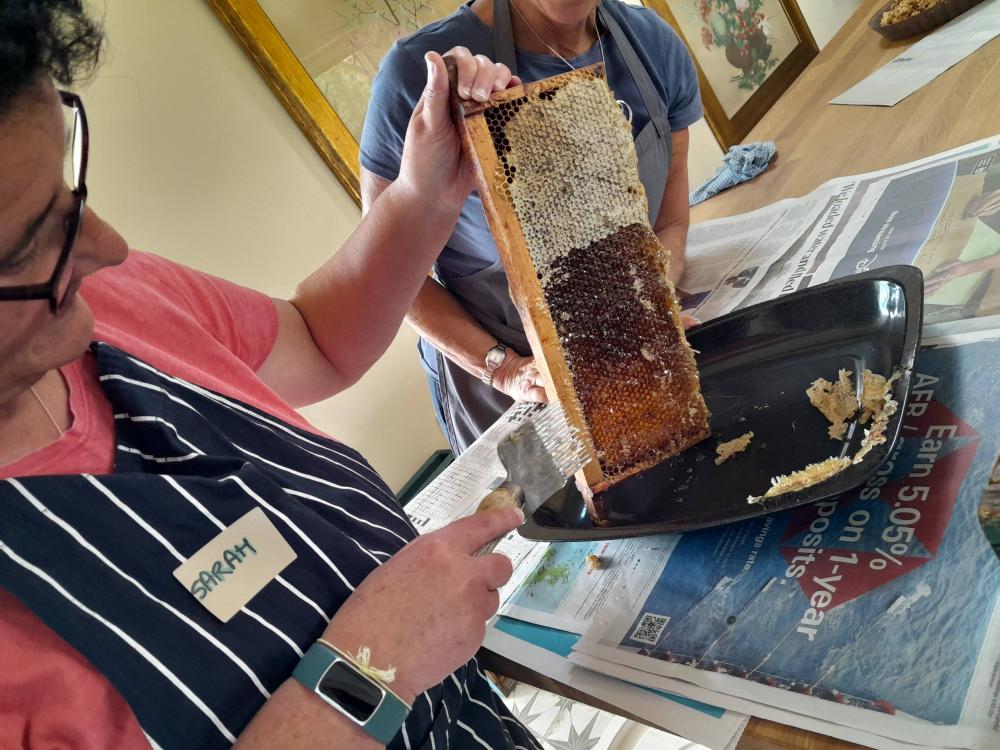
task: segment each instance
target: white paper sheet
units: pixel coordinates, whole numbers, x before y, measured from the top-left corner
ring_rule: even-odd
[[[1000,0],[987,0],[917,42],[891,61],[830,102],[830,104],[892,106],[901,101],[968,56],[1000,34]]]

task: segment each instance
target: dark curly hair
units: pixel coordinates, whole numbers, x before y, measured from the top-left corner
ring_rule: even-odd
[[[101,24],[88,16],[82,0],[0,0],[0,117],[6,115],[16,97],[31,87],[43,76],[48,76],[65,87],[93,73],[100,57],[104,36]]]

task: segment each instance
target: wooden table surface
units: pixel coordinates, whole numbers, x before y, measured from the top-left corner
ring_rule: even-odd
[[[775,140],[779,157],[763,175],[692,208],[692,224],[751,211],[783,198],[801,196],[830,178],[894,166],[1000,133],[1000,38],[994,40],[893,107],[834,106],[827,103],[910,46],[916,39],[890,43],[867,27],[868,18],[884,0],[867,0],[745,139],[745,142]],[[850,750],[863,747],[753,717],[738,746],[738,750]],[[624,712],[581,691],[540,674],[525,666],[488,652],[481,655],[489,669],[522,682],[619,714]]]
[[[744,142],[775,140],[779,154],[766,173],[692,208],[691,224],[751,211],[783,198],[801,196],[830,178],[894,166],[1000,133],[1000,37],[993,40],[893,107],[831,105],[826,103],[905,50],[914,41],[889,42],[869,28],[866,21],[880,4],[877,0],[866,1],[748,135]]]

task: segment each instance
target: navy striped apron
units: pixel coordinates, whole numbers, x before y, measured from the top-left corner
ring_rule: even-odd
[[[114,410],[117,451],[113,475],[36,476],[0,481],[0,582],[100,670],[126,699],[153,747],[184,749],[229,747],[270,695],[290,674],[305,649],[320,636],[331,616],[373,569],[416,535],[388,487],[356,451],[281,421],[253,407],[166,374],[108,344],[93,344],[101,385]],[[225,625],[214,617],[172,576],[175,569],[225,528],[256,507],[264,511],[298,557]],[[442,683],[423,694],[389,748],[538,748],[528,731],[510,716],[473,659]]]

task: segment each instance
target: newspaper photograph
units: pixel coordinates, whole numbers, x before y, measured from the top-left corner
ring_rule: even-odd
[[[963,147],[891,169],[828,181],[803,198],[787,199],[745,215],[700,224],[692,228],[688,248],[688,271],[679,286],[685,291],[682,306],[702,321],[818,283],[890,265],[909,264],[919,267],[926,277],[925,324],[978,319],[983,329],[996,326],[1000,310],[1000,135]]]
[[[858,729],[897,743],[984,750],[1000,746],[1000,564],[980,526],[978,512],[1000,458],[1000,332],[931,340],[918,356],[900,441],[887,462],[865,486],[830,500],[744,522],[679,536],[657,581],[637,607],[626,604],[631,594],[616,599],[601,612],[576,648],[591,668],[601,660],[764,705]]]
[[[527,575],[507,601],[502,614],[532,623],[581,635],[596,615],[621,586],[623,578],[628,580],[635,600],[629,603],[637,605],[658,579],[679,537],[661,535],[657,536],[592,542],[571,542],[550,544],[533,570]]]

